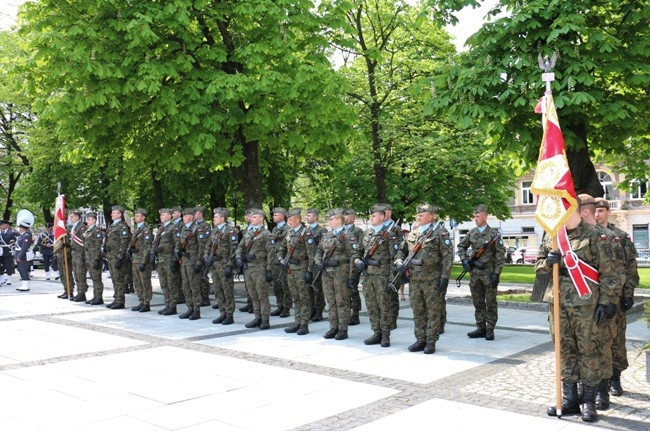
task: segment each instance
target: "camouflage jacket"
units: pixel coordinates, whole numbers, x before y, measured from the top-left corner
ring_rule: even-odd
[[[70,229],[70,240],[72,255],[76,257],[77,256],[83,257],[84,253],[84,233],[87,228],[80,220],[74,227]]]
[[[277,256],[275,256],[275,248],[272,235],[265,227],[261,226],[257,229],[247,229],[244,233],[243,237],[236,250],[235,257],[243,259],[249,266],[257,267],[262,266],[267,270],[272,270],[272,266]]]
[[[434,228],[433,233],[424,242],[418,253],[414,255],[409,268],[411,274],[437,271],[441,271],[441,278],[449,279],[454,256],[452,244],[449,233],[442,223],[438,224],[434,222],[433,226],[429,228]],[[419,229],[413,229],[405,238],[396,254],[396,260],[404,260],[414,248],[420,239],[428,234],[427,230],[421,233]]]
[[[457,245],[458,255],[461,260],[467,259],[468,260],[472,259],[478,251],[483,245],[491,242],[494,237],[497,240],[485,250],[477,261],[485,267],[481,270],[476,268],[472,268],[472,272],[484,272],[500,274],[505,263],[505,255],[506,251],[499,233],[496,229],[486,226],[485,230],[481,233],[477,227],[472,228]]]
[[[358,243],[353,256],[353,261],[355,262],[366,257],[368,258],[368,263],[366,271],[368,275],[379,274],[389,275],[392,271],[392,264],[396,253],[400,247],[400,240],[393,229],[384,240],[382,237],[389,226],[383,226],[377,233],[374,228],[368,229],[363,236],[360,243]],[[378,244],[372,256],[368,256],[375,242]]]
[[[106,238],[106,246],[105,244],[107,258],[112,259],[125,259],[125,254],[130,244],[131,236],[129,226],[122,220],[120,220],[116,223],[114,223],[108,227]]]
[[[183,265],[193,265],[203,258],[199,253],[201,248],[197,236],[197,227],[194,221],[188,226],[183,223],[180,233],[180,239],[176,244],[175,252],[181,257]]]
[[[315,253],[315,264],[325,266],[325,270],[332,267],[348,265],[348,278],[352,280],[355,276],[354,266],[352,258],[358,245],[355,237],[346,235],[344,230],[335,235],[332,231],[325,232],[322,236]],[[335,247],[329,260],[325,265],[324,260],[329,251],[334,245]]]
[[[278,261],[286,259],[290,268],[295,269],[299,268],[305,271],[313,271],[314,258],[316,246],[314,238],[310,229],[302,223],[297,230],[293,229],[288,229],[284,238],[280,242],[278,246],[277,257]],[[293,246],[293,252],[290,254],[288,253]]]
[[[134,265],[137,265],[149,262],[151,256],[153,240],[153,234],[149,226],[144,222],[141,227],[137,228],[133,234],[132,247],[132,261]]]
[[[205,248],[204,257],[209,258],[212,253],[214,249],[213,259],[214,257],[214,263],[224,266],[234,266],[235,251],[238,245],[238,237],[233,226],[229,223],[224,223],[222,227],[214,227],[210,235],[211,239],[209,246]]]
[[[180,236],[180,231],[178,238],[176,234],[176,226],[173,222],[169,222],[166,226],[162,225],[159,229],[153,244],[153,250],[159,263],[169,263],[174,260],[173,256],[176,246],[177,240]]]
[[[627,297],[634,297],[634,291],[639,283],[639,276],[637,266],[637,258],[638,254],[633,241],[627,233],[609,222],[607,228],[615,234],[615,241],[620,243],[623,251],[623,259],[625,270],[625,279],[622,291],[622,296]]]
[[[104,242],[104,234],[100,228],[95,225],[88,227],[85,231],[83,235],[84,239],[85,259],[89,264],[96,260],[102,261],[102,249]]]

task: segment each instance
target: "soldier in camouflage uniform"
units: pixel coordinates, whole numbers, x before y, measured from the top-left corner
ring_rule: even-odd
[[[81,220],[83,213],[81,210],[74,210],[70,215],[70,219],[71,225],[70,229],[71,245],[72,268],[77,288],[77,294],[73,299],[74,302],[86,302],[86,294],[88,287],[86,280],[87,267],[85,259],[83,234],[86,230],[86,226]]]
[[[396,255],[395,264],[399,273],[404,274],[408,271],[410,282],[409,287],[411,304],[414,316],[414,330],[416,341],[408,349],[412,352],[422,351],[426,354],[434,354],[436,342],[439,338],[440,329],[443,323],[445,303],[444,301],[453,262],[453,249],[449,234],[442,223],[437,221],[438,208],[429,204],[422,204],[417,207],[416,221],[418,228],[411,231],[405,239]],[[410,265],[405,265],[404,261],[411,254]],[[415,255],[414,250],[418,243],[422,244]]]
[[[581,220],[579,211],[574,211],[566,222],[566,231],[571,252],[567,252],[564,257],[560,251],[551,250],[550,239],[540,247],[535,269],[539,273],[550,273],[554,264],[560,264],[559,291],[560,298],[553,298],[552,278],[549,282],[543,300],[552,304],[549,310],[549,325],[551,336],[555,338],[554,327],[554,307],[559,305],[562,387],[563,396],[562,405],[562,415],[579,414],[580,410],[577,383],[584,383],[584,407],[581,418],[585,421],[594,421],[596,417],[595,401],[597,386],[605,376],[602,365],[602,325],[605,321],[612,289],[618,282],[614,264],[606,249],[606,241],[594,227]],[[598,272],[599,285],[585,278],[584,281],[592,293],[581,297],[571,278],[566,263],[572,268],[577,268],[573,256],[594,268]],[[546,412],[551,416],[556,416],[556,407],[549,407]],[[582,280],[582,276],[579,272],[576,279]]]
[[[270,321],[269,283],[273,280],[273,265],[275,248],[272,242],[271,233],[264,227],[263,223],[266,213],[260,209],[252,209],[250,217],[250,229],[246,231],[243,238],[236,249],[235,260],[237,267],[244,272],[245,282],[246,287],[252,299],[255,318],[244,325],[248,328],[270,329]]]
[[[172,297],[176,296],[177,298],[176,304],[186,303],[182,287],[182,279],[180,265],[180,257],[175,251],[180,244],[180,238],[182,229],[184,225],[183,220],[183,209],[179,206],[172,208],[172,217],[173,231],[175,238],[174,249],[171,261],[171,269],[173,282],[170,287],[170,296]]]
[[[254,314],[254,309],[252,299],[249,293],[247,288],[246,290],[246,305],[239,308],[239,311],[246,312],[250,314]],[[247,225],[246,230],[252,229],[250,222],[250,217],[252,214],[252,209],[247,209],[245,215],[245,220]],[[237,269],[239,274],[243,274],[241,269]],[[243,232],[239,240],[241,243],[241,238],[242,240],[244,235]],[[245,279],[244,285],[246,289]]]
[[[288,226],[286,222],[287,213],[285,209],[280,207],[275,207],[272,211],[273,220],[276,225],[272,230],[272,243],[275,248],[273,259],[274,260],[273,269],[273,280],[272,282],[277,308],[270,313],[271,316],[278,316],[282,318],[289,317],[291,308],[293,303],[290,289],[287,283],[287,276],[286,271],[280,269],[278,263],[277,254],[280,244],[284,239],[288,230]]]
[[[399,314],[400,303],[399,298],[399,290],[400,286],[409,280],[404,276],[401,281],[397,291],[390,290],[388,293],[391,303],[392,314],[393,318],[392,323],[392,329],[397,329],[397,321]],[[386,203],[374,204],[385,211],[386,217],[384,221],[384,226],[388,226],[392,224],[393,221],[392,216],[392,206]],[[396,226],[393,232],[397,237],[398,242],[402,242],[404,238],[404,235],[399,226]]]
[[[213,222],[214,228],[210,236],[211,238],[210,247],[206,247],[205,251],[204,260],[206,267],[212,271],[212,279],[220,313],[220,316],[212,321],[213,324],[218,324],[229,325],[235,322],[233,316],[235,311],[233,270],[234,264],[235,251],[238,245],[238,238],[236,233],[232,224],[227,221],[229,213],[227,209],[219,207],[213,210]]]
[[[99,305],[103,304],[103,287],[102,274],[103,266],[102,249],[104,241],[104,235],[100,228],[96,225],[97,219],[97,212],[86,212],[87,229],[83,233],[85,258],[93,285],[93,298],[85,303],[92,305]]]
[[[197,238],[199,245],[198,251],[199,255],[198,263],[200,267],[198,274],[199,274],[199,281],[201,285],[201,301],[200,306],[210,306],[210,301],[209,294],[210,290],[210,286],[208,278],[201,277],[205,272],[205,268],[203,260],[205,249],[210,247],[210,242],[211,226],[204,221],[205,209],[203,206],[196,206],[195,211],[194,220],[196,232],[195,234]]]
[[[172,221],[172,210],[168,208],[163,208],[159,210],[161,224],[153,243],[152,248],[152,267],[156,267],[161,288],[164,298],[165,308],[158,310],[158,314],[165,315],[174,315],[178,312],[176,308],[178,301],[178,291],[175,285],[175,275],[172,271],[172,267],[175,259],[175,252],[176,240],[175,225]]]
[[[116,309],[125,309],[126,273],[131,271],[129,263],[127,260],[126,252],[129,247],[131,239],[131,235],[129,227],[124,220],[124,208],[118,205],[112,207],[111,216],[113,223],[108,228],[106,238],[105,250],[112,282],[114,289],[114,302],[107,304],[107,308]]]
[[[70,242],[69,228],[66,228],[66,234],[55,240],[53,248],[54,252],[59,268],[60,276],[60,280],[63,286],[64,290],[62,294],[57,296],[58,298],[71,300],[75,297],[73,295],[74,289],[74,279],[72,269],[72,262]]]
[[[390,294],[387,288],[392,278],[392,265],[396,251],[400,247],[397,237],[394,233],[393,225],[384,226],[385,212],[381,206],[374,206],[369,209],[371,227],[367,230],[362,239],[361,243],[354,242],[355,252],[352,257],[357,274],[363,275],[363,292],[373,335],[365,340],[363,344],[370,345],[381,344],[381,347],[390,347],[390,333],[393,322],[393,307]]]
[[[187,311],[179,315],[179,318],[184,319],[195,320],[200,319],[200,308],[202,300],[201,291],[201,271],[203,264],[202,259],[202,255],[199,254],[200,246],[196,231],[197,227],[194,220],[195,208],[187,208],[183,210],[183,226],[180,236],[180,242],[177,243],[175,253],[181,257],[181,263],[182,285],[187,307]]]
[[[489,341],[494,340],[494,330],[498,318],[497,303],[497,289],[502,269],[505,263],[505,247],[498,231],[487,224],[487,206],[482,204],[475,207],[473,211],[476,227],[472,228],[457,246],[459,256],[464,269],[470,272],[470,290],[475,310],[475,318],[477,329],[467,334],[471,338],[484,338]],[[482,246],[486,246],[480,258],[475,258]]]
[[[153,238],[153,234],[150,228],[145,221],[147,214],[146,209],[138,208],[134,214],[135,229],[128,253],[132,264],[132,271],[135,289],[139,300],[139,304],[131,308],[132,311],[143,312],[149,312],[152,295],[151,272],[151,262]]]
[[[347,237],[344,228],[345,217],[341,207],[328,211],[329,223],[331,231],[323,234],[315,254],[315,263],[314,270],[316,274],[321,273],[322,284],[328,307],[330,330],[324,334],[324,338],[329,339],[343,340],[348,338],[348,328],[350,317],[350,297],[351,291],[356,289],[356,282],[354,278],[354,268],[352,257],[358,245],[354,237]]]
[[[620,378],[622,372],[629,367],[626,346],[626,312],[631,309],[634,304],[634,292],[639,283],[639,276],[637,266],[637,251],[631,238],[627,233],[609,222],[611,212],[609,202],[602,198],[596,198],[596,210],[595,217],[599,225],[607,228],[615,234],[618,242],[622,245],[624,273],[622,277],[624,282],[620,297],[620,302],[617,307],[613,322],[612,352],[613,372],[610,382],[610,393],[615,396],[619,396],[623,394]]]
[[[625,262],[623,249],[620,242],[615,233],[606,227],[599,225],[595,216],[597,200],[590,195],[582,194],[578,196],[581,203],[581,217],[584,222],[594,227],[600,234],[609,257],[614,261],[614,267],[617,273],[619,282],[616,286],[613,286],[610,293],[612,300],[607,308],[607,317],[601,329],[602,337],[601,344],[603,360],[602,361],[603,372],[607,377],[602,380],[598,386],[595,404],[597,410],[605,410],[609,408],[609,393],[610,379],[612,375],[613,360],[612,353],[612,342],[616,329],[613,318],[615,317],[617,305],[615,299],[620,297],[625,279]],[[579,393],[582,388],[579,385]]]
[[[287,214],[288,232],[279,245],[277,256],[280,268],[285,273],[292,297],[295,303],[295,321],[293,325],[285,329],[285,333],[297,333],[297,335],[305,335],[309,333],[308,325],[311,315],[311,307],[310,292],[313,279],[313,262],[315,251],[315,243],[310,229],[301,222],[301,208],[293,208]]]
[[[322,279],[318,278],[315,282],[315,287],[310,290],[311,316],[311,321],[316,322],[323,320],[323,311],[325,307],[325,299],[322,284]],[[318,222],[319,210],[315,208],[308,208],[306,214],[305,222],[308,227],[314,240],[316,249],[317,249],[322,236],[326,231]]]
[[[358,244],[360,244],[364,235],[364,231],[355,225],[356,213],[353,209],[349,208],[344,210],[345,220],[345,227],[344,227],[347,236],[354,236]],[[362,306],[360,294],[358,289],[357,289],[351,293],[351,315],[349,323],[349,327],[360,324],[359,316]],[[355,270],[354,278],[359,281],[361,273],[360,274]]]

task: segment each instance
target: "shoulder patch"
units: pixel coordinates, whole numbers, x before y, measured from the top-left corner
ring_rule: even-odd
[[[127,232],[129,231],[123,230],[122,232],[122,236],[128,236],[129,233]]]
[[[448,238],[444,240],[445,245],[450,246],[451,244],[450,238],[449,240]]]
[[[232,235],[231,237],[231,241],[235,241],[237,240],[237,236],[236,235]]]
[[[102,238],[102,234],[101,233],[97,233],[96,237],[98,238]]]
[[[395,243],[397,244],[394,244],[394,248],[395,250],[399,250],[399,244]]]
[[[314,243],[314,240],[311,238],[310,237],[307,241],[308,244],[310,244]]]
[[[150,235],[146,235],[145,238],[145,240],[149,240],[150,239]]]

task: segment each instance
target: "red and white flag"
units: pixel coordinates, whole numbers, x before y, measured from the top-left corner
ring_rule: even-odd
[[[58,195],[56,199],[55,208],[54,234],[55,241],[62,237],[66,235],[66,225],[67,219],[66,214],[65,195]]]
[[[538,162],[531,188],[531,192],[537,195],[536,219],[549,235],[555,236],[557,232],[566,222],[569,216],[578,206],[573,182],[567,161],[565,145],[552,95],[547,93],[538,103],[535,112],[543,114],[542,124],[544,131]]]

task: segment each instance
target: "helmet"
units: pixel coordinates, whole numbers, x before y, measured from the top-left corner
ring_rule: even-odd
[[[30,228],[33,226],[34,222],[34,215],[29,211],[25,209],[23,209],[18,212],[16,220],[16,223],[18,227]]]

